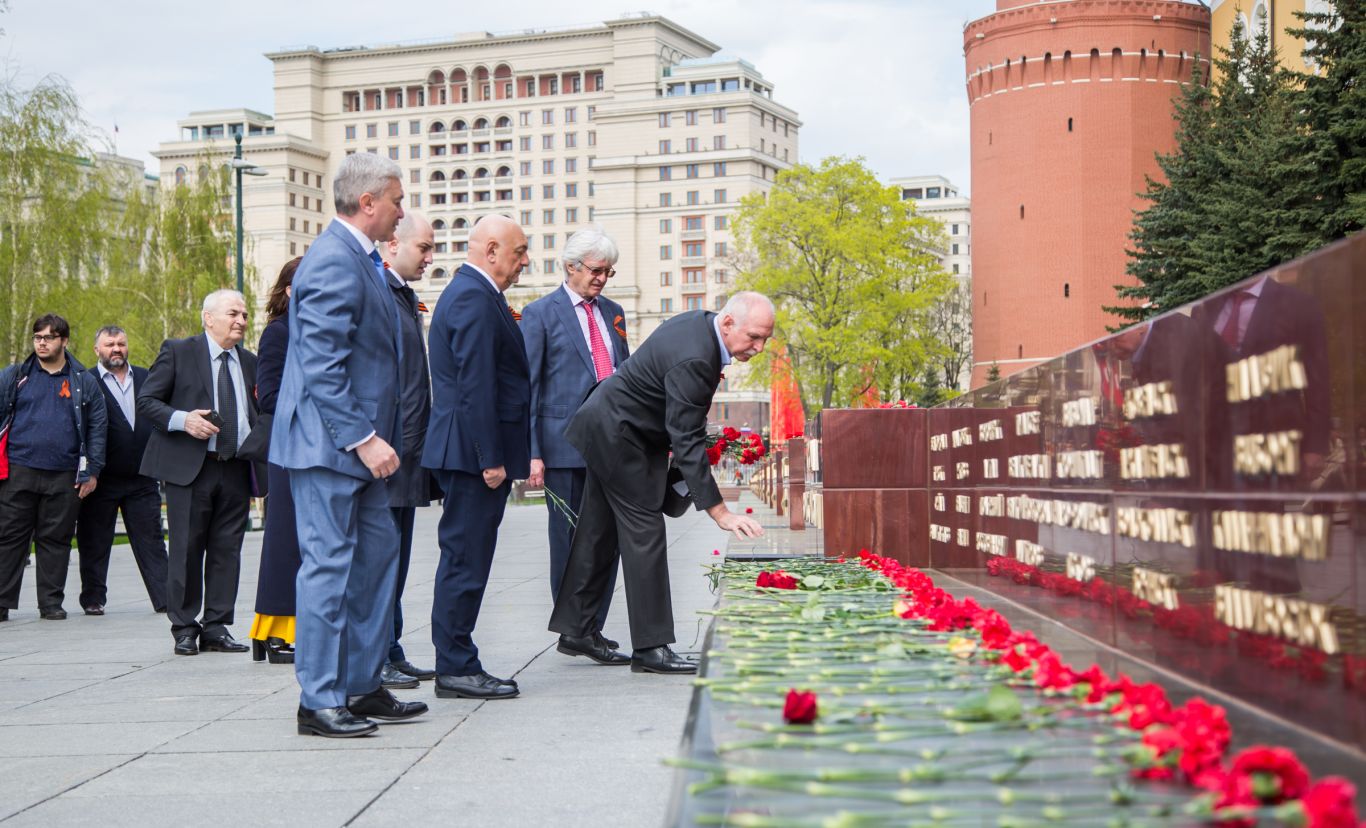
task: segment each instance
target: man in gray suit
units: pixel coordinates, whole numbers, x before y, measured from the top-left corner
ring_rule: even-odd
[[[586,469],[582,455],[564,438],[564,429],[590,390],[598,382],[613,374],[629,355],[623,308],[601,294],[613,274],[619,251],[614,241],[595,226],[573,234],[561,253],[566,276],[562,287],[525,307],[521,322],[531,373],[531,470],[528,485],[543,486],[576,513],[581,509]],[[546,501],[549,512],[550,584],[552,599],[559,591],[569,555],[574,526],[548,493]],[[561,649],[569,655],[585,655],[601,664],[629,664],[629,658],[615,651],[619,645],[601,635],[616,580],[615,567],[608,578],[592,635],[594,646],[588,653]]]
[[[719,313],[691,311],[675,315],[660,326],[618,371],[597,385],[566,428],[565,438],[583,454],[587,467],[584,496],[569,561],[549,627],[560,634],[559,649],[591,654],[597,645],[591,636],[607,578],[621,560],[625,580],[633,653],[630,661],[632,672],[695,673],[697,663],[678,657],[668,645],[675,641],[663,510],[670,478],[670,452],[697,509],[706,511],[719,527],[741,538],[763,535],[758,522],[728,510],[711,473],[706,453],[707,415],[724,367],[734,359],[746,361],[761,352],[774,331],[773,303],[759,293],[742,292],[733,296]]]
[[[292,284],[288,352],[273,426],[270,461],[289,470],[302,561],[297,578],[296,674],[302,691],[297,717],[298,733],[332,737],[364,736],[377,729],[371,718],[389,721],[407,719],[427,711],[424,702],[400,702],[381,685],[380,674],[391,637],[399,536],[389,505],[388,479],[398,470],[401,439],[398,377],[403,348],[398,313],[375,243],[391,238],[402,215],[401,171],[397,164],[368,153],[357,153],[344,158],[333,182],[337,217],[304,255]]]

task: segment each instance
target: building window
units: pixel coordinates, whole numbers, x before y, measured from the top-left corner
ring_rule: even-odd
[[[726,189],[715,189],[713,201],[717,204],[722,204],[727,203],[727,193]]]
[[[421,120],[409,120],[409,135],[421,135]]]
[[[421,149],[420,145],[410,145],[409,148],[410,152],[409,156],[410,160],[417,160],[421,158]]]
[[[399,158],[399,147],[395,146],[388,147],[388,155],[389,159],[397,161]]]
[[[542,165],[542,173],[546,175],[554,175],[554,167],[555,163],[553,159],[544,159]]]
[[[1064,283],[1064,297],[1069,299],[1070,295],[1070,283]]]
[[[411,207],[422,207],[422,195],[419,193],[413,193],[409,195]]]
[[[371,123],[366,125],[366,134],[367,138],[377,138],[377,124]]]
[[[387,125],[387,135],[390,137],[397,137],[399,134],[399,122],[389,122]]]
[[[691,295],[685,297],[685,310],[700,310],[704,308],[705,295]]]
[[[550,150],[554,149],[554,138],[553,134],[542,135],[542,150]]]
[[[596,146],[596,131],[587,131],[587,146],[591,147]]]
[[[1022,203],[1019,207],[1019,216],[1022,221],[1025,217],[1025,208]]]
[[[564,164],[564,169],[565,173],[570,174],[577,172],[577,158],[566,158]]]
[[[699,164],[688,164],[685,169],[687,178],[691,179],[699,177]]]
[[[686,231],[698,231],[704,229],[702,216],[687,216],[683,218],[684,224],[683,229]]]
[[[532,174],[531,169],[531,161],[521,161],[519,164],[519,174],[523,176],[527,176]]]
[[[519,214],[519,224],[524,225],[522,226],[530,225],[532,221],[532,210],[521,210]]]
[[[660,271],[660,286],[664,287],[668,287],[672,285],[672,271]]]
[[[667,218],[659,219],[659,232],[662,234],[668,234],[672,233],[672,219]]]
[[[542,246],[543,250],[554,250],[556,246],[556,236],[552,233],[542,234]]]
[[[722,230],[726,230],[728,226],[728,217],[724,215],[718,215],[714,217],[714,230],[720,231]]]
[[[565,198],[577,198],[577,182],[570,182],[565,184]]]
[[[577,147],[577,133],[573,132],[567,132],[564,136],[564,148],[568,149]]]
[[[727,242],[723,241],[714,243],[714,256],[719,257],[724,257],[728,255],[728,247]]]
[[[567,224],[576,224],[578,221],[578,208],[566,208],[565,215],[565,220]]]
[[[523,136],[519,138],[519,150],[523,152],[527,152],[531,151],[531,136]]]
[[[727,298],[725,295],[717,295],[714,300],[714,310],[719,311],[724,308]]]
[[[578,110],[574,107],[567,107],[564,111],[564,122],[567,124],[576,123],[577,119],[576,114]]]
[[[951,224],[951,235],[955,235],[955,236],[959,234],[959,224]]]
[[[557,267],[557,260],[553,258],[547,258],[543,260],[543,272],[547,274],[555,274]]]
[[[671,313],[673,309],[673,302],[671,297],[664,297],[660,299],[660,311],[663,313]]]
[[[959,255],[959,244],[954,242],[951,246],[951,251],[952,255]]]
[[[421,171],[417,169],[412,169],[414,170],[410,170],[410,184],[421,184]]]
[[[554,122],[553,113],[553,109],[544,109],[542,112],[542,119],[541,123],[544,125],[552,125]]]
[[[289,193],[288,200],[289,206],[293,207],[296,206],[296,193]]]
[[[547,185],[543,185],[543,192],[542,197],[543,199],[552,200],[555,198],[555,184],[549,184]]]
[[[662,260],[670,260],[672,257],[672,245],[661,245],[659,249],[660,254],[659,258]]]
[[[700,204],[699,191],[691,190],[693,191],[687,191],[686,196],[686,204],[691,206]]]
[[[721,284],[725,284],[728,279],[728,270],[721,268],[714,271],[714,278],[716,283]]]
[[[290,255],[292,256],[297,255],[297,244],[294,242],[290,242],[289,245]]]
[[[671,194],[667,192],[663,192],[659,194],[659,207],[670,207],[672,204]]]
[[[530,126],[530,119],[531,111],[521,111],[519,114],[519,126]]]
[[[705,283],[705,279],[704,270],[700,268],[685,268],[682,272],[682,285],[700,285]]]
[[[713,162],[713,177],[723,177],[727,175],[727,171],[726,162]]]
[[[296,231],[296,218],[292,217],[289,220],[289,231]]]
[[[955,275],[960,273],[960,264],[952,264],[952,271]]]
[[[524,201],[532,199],[532,186],[521,186],[519,189],[519,198]]]
[[[713,150],[722,150],[726,149],[726,135],[718,135],[713,137]]]
[[[726,109],[718,107],[713,109],[713,119],[714,123],[722,123],[726,122]],[[724,84],[732,82],[726,80],[723,84],[723,91],[733,91],[724,88]]]
[[[1073,131],[1073,118],[1069,117],[1067,121],[1067,129],[1069,133]]]
[[[356,129],[355,125],[346,125],[344,128],[345,140],[356,140]]]
[[[667,139],[663,139],[659,141],[659,154],[666,155],[671,152],[671,141]]]
[[[683,256],[686,258],[695,258],[704,256],[704,243],[701,241],[686,241],[683,245]]]
[[[688,110],[685,114],[685,125],[689,126],[693,126],[697,124],[697,110]]]
[[[666,128],[670,126],[670,113],[666,112],[661,112],[658,116],[658,123],[660,128]]]
[[[447,195],[444,193],[435,194],[433,193],[431,203],[434,205],[442,205],[447,203]]]
[[[671,166],[663,165],[658,168],[658,180],[665,181],[671,180],[672,168]]]

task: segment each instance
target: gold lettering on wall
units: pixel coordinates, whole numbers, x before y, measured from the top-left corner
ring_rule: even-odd
[[[1124,448],[1120,449],[1120,476],[1124,479],[1153,479],[1186,478],[1190,477],[1190,467],[1182,444],[1172,443]]]
[[[1008,457],[1008,473],[1010,477],[1029,479],[1045,479],[1049,477],[1050,459],[1047,454],[1025,454]]]
[[[983,477],[987,479],[992,479],[999,478],[999,459],[995,458],[985,458],[983,461]]]
[[[1176,610],[1179,605],[1176,592],[1174,574],[1162,573],[1140,567],[1134,567],[1132,573],[1132,589],[1136,598],[1170,610]]]
[[[935,510],[941,512],[946,511],[946,499],[943,493],[936,493],[933,502]]]
[[[1006,497],[1006,514],[1009,518],[1044,524],[1050,524],[1105,535],[1110,534],[1109,505],[1084,501],[1046,500],[1032,498],[1026,495]]]
[[[1274,473],[1281,475],[1297,475],[1300,470],[1300,451],[1301,433],[1298,429],[1275,433],[1234,435],[1234,470],[1238,475],[1259,476]]]
[[[1065,479],[1098,479],[1103,477],[1103,453],[1098,450],[1079,450],[1058,453],[1055,464],[1057,477]]]
[[[1325,605],[1219,584],[1215,589],[1215,616],[1218,621],[1237,630],[1272,636],[1331,655],[1340,652],[1337,630],[1331,619],[1331,607]]]
[[[1021,562],[1031,566],[1039,566],[1044,562],[1045,554],[1043,547],[1038,544],[1025,540],[1015,540],[1015,558]]]
[[[965,427],[951,431],[952,443],[954,448],[972,445],[973,441],[970,427]]]
[[[1226,383],[1227,401],[1234,403],[1244,402],[1286,391],[1301,390],[1307,388],[1307,372],[1299,357],[1299,345],[1284,345],[1262,354],[1249,356],[1226,366]]]
[[[1212,514],[1214,545],[1216,549],[1316,561],[1327,560],[1331,525],[1328,515],[1297,513],[1226,511],[1215,510]]]
[[[930,537],[932,541],[947,544],[952,540],[952,533],[950,528],[946,526],[936,524],[932,524],[930,528]]]
[[[1041,412],[1037,411],[1030,411],[1015,414],[1015,425],[1016,435],[1020,436],[1038,434],[1041,432]]]
[[[971,500],[970,496],[964,495],[955,495],[955,512],[962,514],[971,514]]]
[[[1068,578],[1083,582],[1088,582],[1093,579],[1095,575],[1096,563],[1095,559],[1089,556],[1072,553],[1068,553],[1066,559],[1066,574]]]
[[[970,471],[970,464],[965,461],[956,463],[956,479],[961,480],[968,478]]]
[[[1004,438],[1004,432],[1000,419],[994,419],[978,425],[978,435],[979,441],[984,442],[999,440]]]
[[[998,556],[1003,556],[1007,554],[1007,538],[1003,535],[981,532],[976,533],[976,547],[977,551]]]
[[[947,450],[949,446],[947,434],[939,434],[930,436],[930,449],[935,452]]]
[[[1116,509],[1116,535],[1148,542],[1179,544],[1187,549],[1195,546],[1195,530],[1191,513],[1187,511],[1173,508],[1154,508],[1120,507]]]
[[[945,467],[941,465],[934,465],[932,471],[932,477],[934,481],[947,481],[947,475]]]
[[[956,540],[958,546],[969,547],[970,533],[966,528],[959,528],[956,532]]]
[[[979,497],[978,504],[979,514],[983,516],[998,517],[1004,516],[1004,495],[995,495],[993,496],[985,496]]]
[[[1123,417],[1129,420],[1177,413],[1178,409],[1176,397],[1170,380],[1147,384],[1124,390]]]
[[[1099,399],[1092,397],[1072,401],[1064,402],[1062,406],[1063,422],[1063,427],[1070,427],[1096,425],[1097,420],[1096,414],[1099,406]]]

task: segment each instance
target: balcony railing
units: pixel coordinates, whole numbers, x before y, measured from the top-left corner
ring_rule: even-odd
[[[706,235],[706,230],[686,230],[681,233],[681,238],[684,240],[704,240]]]
[[[500,176],[493,179],[495,185],[509,185],[513,183],[513,178],[510,176]]]

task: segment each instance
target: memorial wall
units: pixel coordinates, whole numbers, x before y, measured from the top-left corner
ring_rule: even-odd
[[[1366,237],[1360,235],[968,394],[934,410],[826,411],[821,420],[827,555],[868,547],[916,565],[940,569],[1026,604],[1098,640],[1344,742],[1366,749],[1366,407]]]

